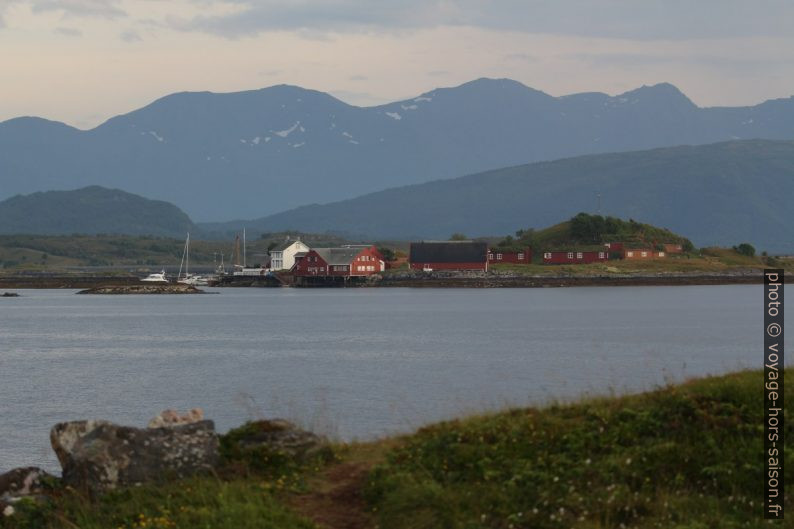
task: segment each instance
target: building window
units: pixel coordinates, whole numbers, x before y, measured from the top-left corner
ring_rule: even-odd
[[[634,256],[634,252],[630,251],[626,253],[627,257],[632,257]]]
[[[574,256],[573,252],[569,252],[568,254],[567,252],[567,258],[569,259],[573,259],[574,257]]]
[[[493,253],[489,253],[488,255],[488,259],[493,261],[494,257]]]
[[[647,257],[647,252],[643,251],[642,253],[641,251],[641,257]]]
[[[658,257],[663,257],[665,256],[665,252],[661,251],[658,253]]]
[[[552,258],[552,254],[547,252],[548,253],[544,253],[544,259],[550,259]]]
[[[496,256],[497,260],[502,260],[503,256],[503,254],[499,253],[498,252]]]
[[[518,253],[517,258],[519,260],[524,260],[524,253]]]
[[[599,252],[598,256],[600,260],[601,259],[604,259],[604,252]]]
[[[577,259],[581,259],[583,258],[583,254],[581,252],[577,252]]]

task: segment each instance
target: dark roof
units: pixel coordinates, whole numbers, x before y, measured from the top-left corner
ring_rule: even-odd
[[[269,251],[273,252],[277,252],[285,250],[294,244],[299,242],[303,242],[298,239],[289,239],[291,240],[286,240],[276,246]]]
[[[329,265],[349,265],[362,250],[362,248],[314,248],[313,250]]]
[[[411,243],[410,250],[410,262],[415,263],[468,263],[472,262],[483,263],[487,261],[487,242],[460,241],[446,241],[444,242],[425,242]]]

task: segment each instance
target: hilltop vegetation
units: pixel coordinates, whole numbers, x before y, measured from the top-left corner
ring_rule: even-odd
[[[549,250],[561,250],[590,247],[603,249],[603,244],[611,242],[620,242],[629,247],[661,249],[663,244],[680,244],[686,252],[694,251],[694,246],[689,240],[666,229],[635,221],[631,218],[627,221],[614,217],[579,213],[567,221],[541,230],[536,231],[530,228],[517,231],[515,237],[508,236],[498,242],[497,246],[508,249],[530,246],[536,255]]]
[[[702,379],[637,395],[589,399],[572,404],[519,409],[430,425],[411,435],[371,443],[335,446],[333,457],[298,465],[269,453],[252,453],[241,459],[226,451],[224,463],[216,476],[120,491],[93,500],[73,490],[57,490],[53,501],[41,507],[30,504],[17,505],[18,515],[0,519],[0,529],[79,527],[83,529],[193,529],[197,527],[290,529],[318,527],[306,518],[327,520],[329,528],[354,527],[362,529],[626,529],[768,528],[762,513],[764,449],[762,433],[762,372],[752,371]],[[790,412],[784,412],[786,465],[794,465],[794,426]],[[351,468],[364,469],[361,480],[338,481]],[[331,510],[344,516],[338,519],[322,517]],[[789,512],[794,506],[790,494],[785,504]],[[794,398],[790,386],[784,398]],[[233,433],[221,440],[223,447]]]

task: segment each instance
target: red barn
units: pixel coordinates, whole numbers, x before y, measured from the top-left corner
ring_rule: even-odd
[[[420,270],[478,270],[487,271],[488,267],[487,244],[483,242],[465,241],[445,241],[443,242],[423,242],[411,243],[410,248],[409,261],[411,269]]]
[[[293,275],[297,277],[360,277],[374,274],[385,270],[385,264],[379,252],[372,246],[350,246],[334,248],[314,248],[303,256],[296,256],[296,262],[292,270]]]
[[[498,263],[525,264],[530,264],[532,259],[532,254],[530,246],[519,250],[512,249],[510,250],[504,250],[497,247],[488,249],[488,260],[489,264]]]
[[[596,262],[603,262],[609,259],[609,252],[605,249],[598,251],[557,251],[545,252],[543,255],[543,264],[586,264]]]
[[[664,253],[665,252],[669,254],[674,254],[683,253],[683,246],[680,244],[665,244],[663,245],[664,249]]]

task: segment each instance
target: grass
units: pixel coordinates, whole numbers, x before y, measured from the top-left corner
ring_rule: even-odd
[[[334,497],[333,470],[352,462],[372,469],[359,486],[367,503],[334,506],[340,510],[365,509],[379,529],[475,529],[616,528],[725,529],[769,526],[762,519],[763,464],[761,371],[747,371],[665,387],[638,395],[589,399],[571,404],[513,410],[436,424],[409,435],[374,442],[333,447],[333,458],[326,454],[302,464],[265,452],[238,451],[233,442],[251,426],[242,427],[222,439],[223,464],[217,475],[117,491],[95,500],[70,489],[60,489],[48,505],[18,504],[18,515],[0,519],[0,529],[55,528],[107,529],[226,528],[271,528],[286,529],[315,527],[296,506],[296,496],[314,493]],[[794,463],[794,430],[790,412],[786,416],[786,462],[790,469]],[[785,506],[791,513],[794,506],[790,496]]]
[[[572,405],[520,410],[440,424],[422,429],[397,449],[373,472],[367,495],[383,529],[556,528],[730,528],[763,526],[761,501],[763,458],[761,390],[761,372],[746,372],[697,381],[636,396],[590,400]],[[787,452],[788,466],[794,464],[793,445]],[[789,444],[794,437],[794,429],[788,426]]]

